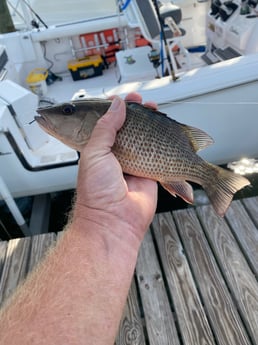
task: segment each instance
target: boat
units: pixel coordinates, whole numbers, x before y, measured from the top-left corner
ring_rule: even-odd
[[[38,107],[55,103],[94,97],[105,98],[115,94],[123,97],[129,92],[135,91],[140,93],[145,101],[151,100],[157,102],[159,110],[179,121],[206,131],[216,143],[199,153],[203,158],[215,164],[225,164],[245,157],[258,158],[257,76],[258,64],[258,20],[255,0],[244,2],[239,0],[227,1],[214,0],[210,2],[176,2],[165,1],[156,8],[151,0],[131,0],[122,3],[116,13],[64,23],[48,24],[29,11],[28,16],[34,19],[32,28],[27,27],[17,31],[0,35],[0,200],[72,189],[76,185],[78,153],[44,133],[33,120]],[[204,24],[198,25],[197,18],[202,18]]]

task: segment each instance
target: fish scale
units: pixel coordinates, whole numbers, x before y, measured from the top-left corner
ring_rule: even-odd
[[[129,174],[159,181],[163,187],[175,196],[179,196],[189,203],[193,203],[193,193],[192,188],[188,181],[200,184],[206,192],[217,214],[223,216],[229,206],[235,192],[251,183],[242,176],[238,175],[207,162],[195,153],[212,144],[213,140],[206,133],[201,130],[178,122],[157,111],[134,102],[126,102],[126,121],[118,132],[112,150],[121,165],[123,172]],[[85,99],[38,109],[39,116],[34,117],[40,126],[48,133],[74,149],[81,151],[88,141],[98,119],[106,113],[111,103],[111,100],[95,99]]]
[[[168,125],[172,120],[162,114],[153,118],[153,114],[151,112],[142,116],[140,112],[134,109],[127,115],[126,126],[117,134],[116,143],[112,149],[118,159],[124,171],[128,173],[140,174],[144,173],[147,177],[164,182],[169,181],[172,175],[179,178],[186,176],[190,177],[192,175],[199,183],[199,170],[196,176],[196,165],[201,163],[202,161],[197,155],[193,156],[191,146],[189,140],[185,140],[184,145],[182,145],[182,138],[180,147],[180,134],[182,136],[182,128],[178,128],[178,132],[173,131],[174,127]],[[184,165],[185,161],[189,159],[189,155],[192,158],[191,165]],[[173,125],[180,127],[177,123]],[[129,156],[126,154],[129,150]],[[135,154],[131,155],[132,151]],[[164,151],[167,154],[164,156]]]

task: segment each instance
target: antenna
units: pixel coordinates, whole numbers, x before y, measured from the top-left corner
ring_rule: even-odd
[[[42,20],[40,16],[36,13],[27,1],[23,0],[22,0],[23,2],[36,17],[43,25],[45,28],[48,28],[47,24]]]

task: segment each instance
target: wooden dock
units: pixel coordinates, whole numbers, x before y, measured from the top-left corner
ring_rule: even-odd
[[[124,313],[116,340],[117,345],[258,345],[258,196],[233,202],[224,219],[217,217],[209,205],[163,213],[156,215],[142,245],[138,259],[134,279],[132,283]],[[0,243],[0,304],[9,296],[19,283],[43,256],[47,249],[56,242],[56,234],[50,233]]]

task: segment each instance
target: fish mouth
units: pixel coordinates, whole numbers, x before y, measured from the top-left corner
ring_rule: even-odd
[[[52,132],[53,128],[53,126],[47,117],[48,116],[43,116],[45,115],[40,113],[41,110],[39,109],[36,111],[41,115],[39,116],[34,116],[34,120],[38,123],[41,128],[48,132]]]

